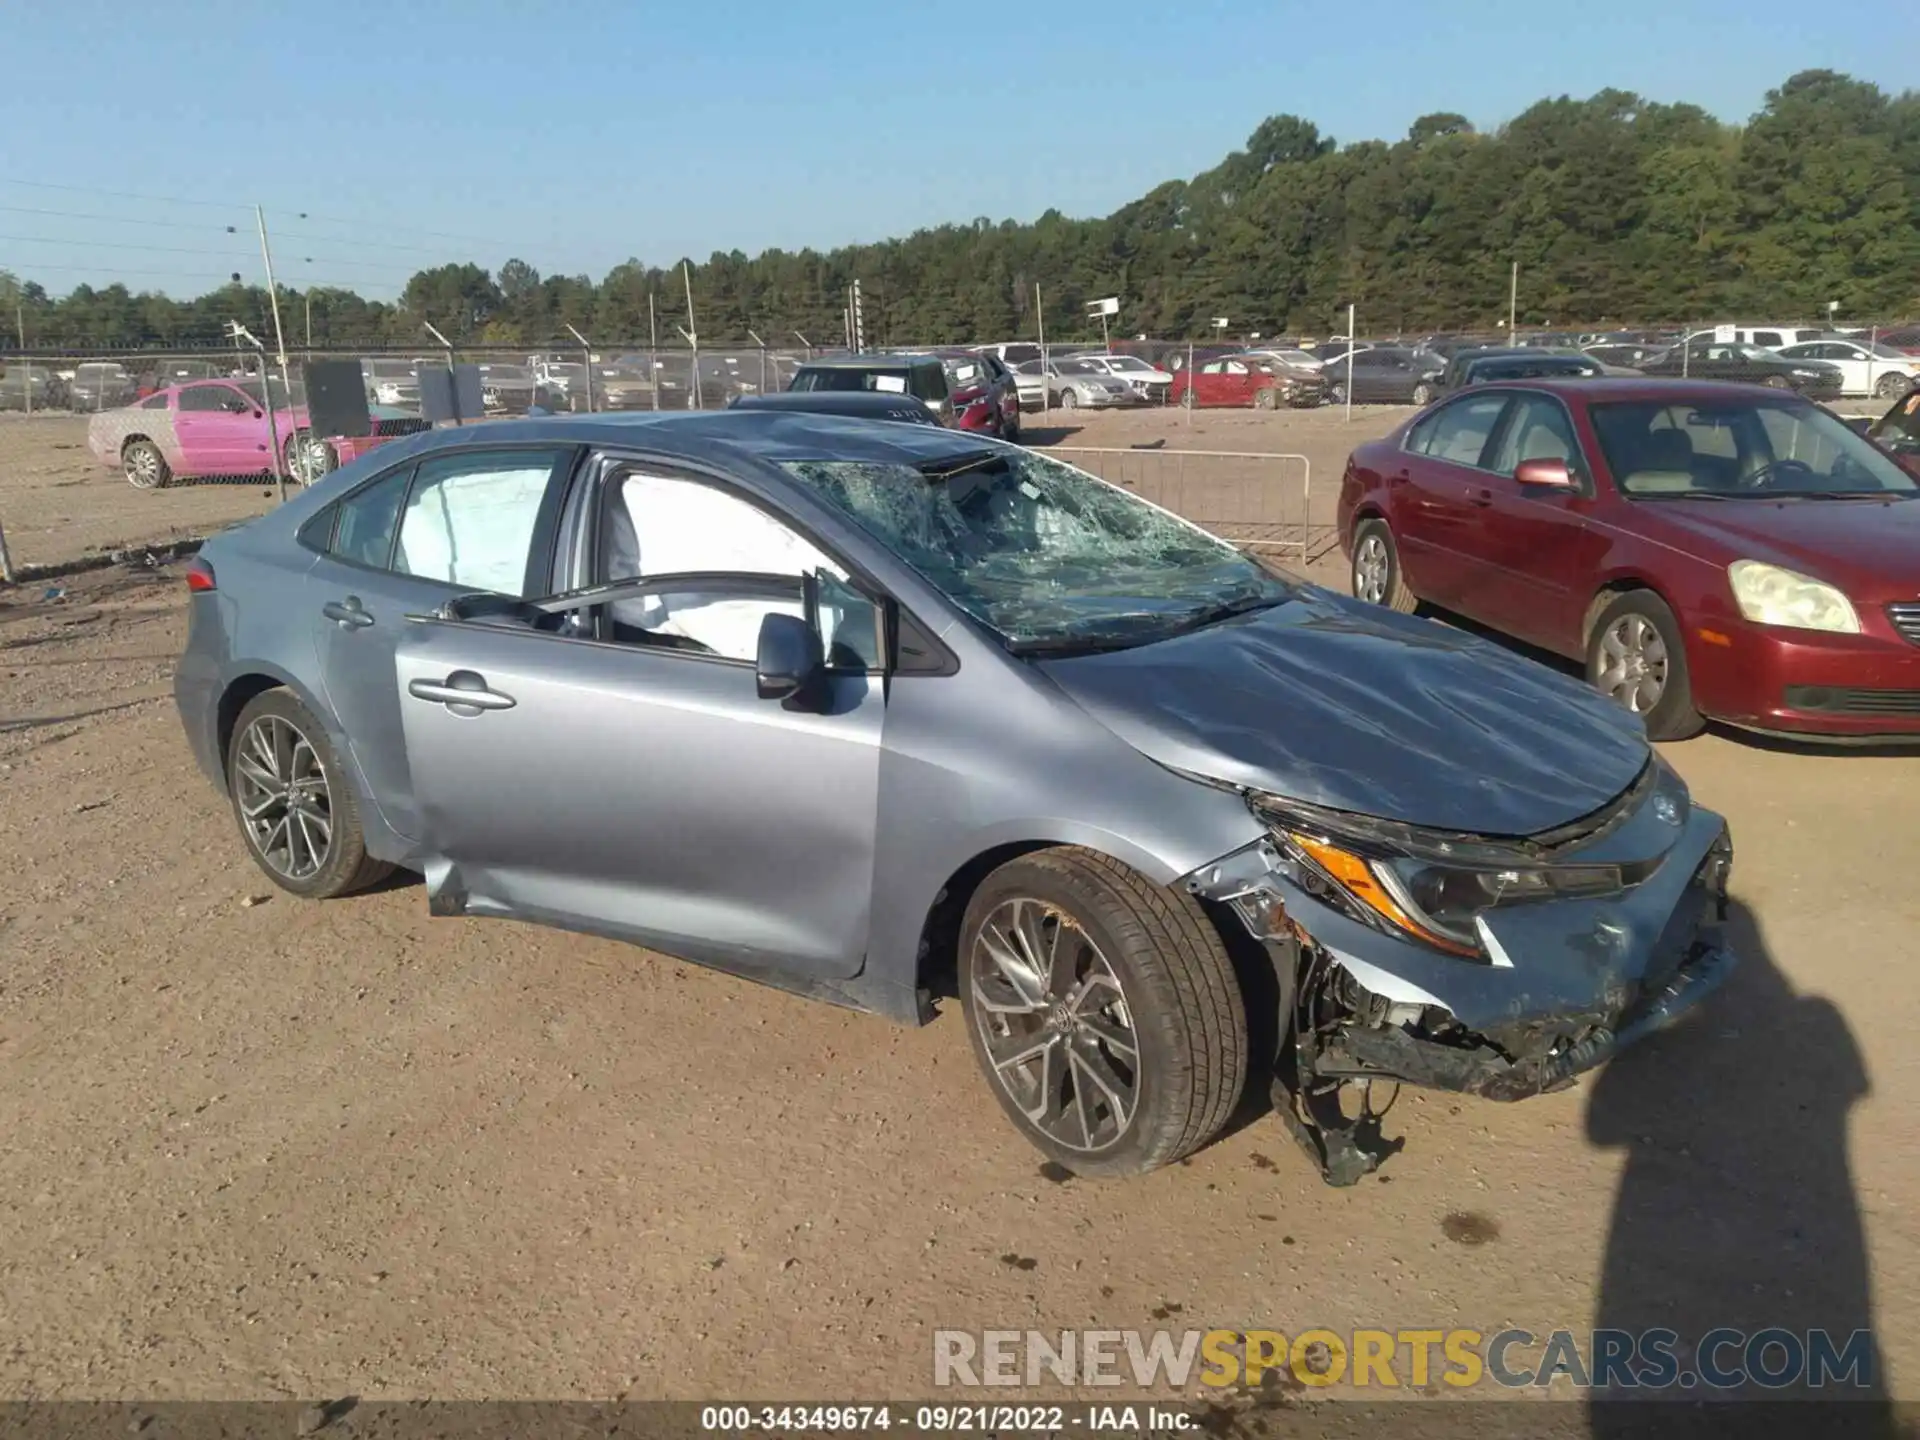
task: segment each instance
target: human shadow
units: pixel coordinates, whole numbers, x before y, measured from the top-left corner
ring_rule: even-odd
[[[1598,1146],[1624,1148],[1626,1158],[1598,1283],[1595,1327],[1641,1335],[1656,1327],[1675,1331],[1676,1383],[1594,1396],[1589,1415],[1596,1436],[1693,1433],[1689,1416],[1718,1434],[1742,1424],[1725,1405],[1649,1405],[1641,1400],[1834,1401],[1749,1412],[1797,1434],[1894,1435],[1879,1346],[1872,1334],[1872,1276],[1849,1159],[1848,1114],[1870,1089],[1864,1059],[1839,1009],[1825,999],[1797,992],[1771,958],[1755,917],[1736,901],[1727,920],[1727,938],[1741,958],[1725,989],[1675,1032],[1653,1036],[1600,1073],[1593,1085],[1587,1115],[1587,1138]],[[1711,1383],[1752,1365],[1745,1341],[1706,1347],[1701,1342],[1716,1331],[1787,1331],[1801,1343],[1822,1331],[1842,1353],[1854,1342],[1862,1369],[1815,1389],[1802,1376],[1778,1390],[1751,1382],[1727,1389]],[[1759,1365],[1777,1374],[1786,1369],[1787,1351],[1774,1346]]]

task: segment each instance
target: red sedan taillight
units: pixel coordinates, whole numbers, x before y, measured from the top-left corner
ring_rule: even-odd
[[[188,589],[192,593],[211,592],[216,589],[215,573],[209,562],[196,557],[188,566],[185,576]]]

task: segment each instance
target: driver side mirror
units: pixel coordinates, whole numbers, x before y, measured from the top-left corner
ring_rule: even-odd
[[[756,685],[759,698],[802,704],[825,673],[824,650],[817,631],[803,618],[774,612],[763,617],[758,634],[756,652]]]
[[[1519,484],[1546,488],[1563,489],[1574,489],[1574,481],[1567,461],[1555,459],[1536,458],[1520,461],[1516,468],[1514,477]]]

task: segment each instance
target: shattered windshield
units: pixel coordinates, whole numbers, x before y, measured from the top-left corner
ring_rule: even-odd
[[[1294,588],[1225,542],[1086,473],[1032,452],[993,449],[921,466],[830,460],[786,462],[789,473],[868,532],[966,611],[1006,639],[1015,650],[1101,649],[1143,644],[1235,614],[1276,604],[1295,594]]]

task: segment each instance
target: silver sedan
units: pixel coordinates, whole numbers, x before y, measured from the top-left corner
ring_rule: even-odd
[[[955,996],[986,1086],[1014,1125],[1053,1162],[1085,1175],[1136,1174],[1179,1159],[1219,1134],[1246,1089],[1279,1095],[1291,1131],[1329,1181],[1348,1184],[1382,1158],[1350,1098],[1386,1078],[1511,1100],[1554,1088],[1697,1003],[1732,964],[1716,933],[1729,857],[1725,828],[1651,752],[1637,720],[1580,684],[1465,633],[1285,579],[1178,517],[1045,455],[964,432],[762,408],[698,415],[574,416],[426,432],[359,458],[272,513],[211,539],[189,569],[190,628],[175,687],[187,738],[262,872],[297,897],[342,897],[399,868],[420,873],[432,914],[513,918],[610,936],[912,1024]]]

